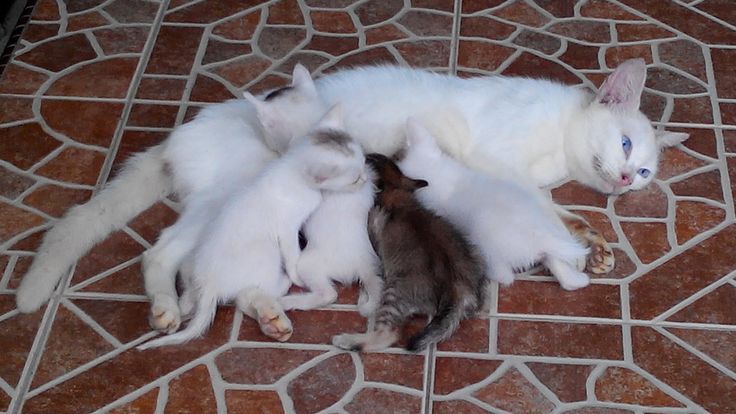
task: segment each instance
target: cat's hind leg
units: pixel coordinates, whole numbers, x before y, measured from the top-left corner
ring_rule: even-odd
[[[544,259],[544,264],[556,278],[564,290],[576,290],[587,286],[590,282],[590,278],[584,273],[577,270],[573,264],[566,262],[555,257],[548,256],[548,257]]]
[[[236,304],[239,310],[248,316],[256,320],[259,324],[261,331],[267,336],[281,342],[287,341],[293,333],[293,328],[291,322],[285,313],[281,305],[276,298],[259,288],[247,288],[238,293],[236,300]]]
[[[555,206],[555,210],[565,226],[571,234],[590,248],[590,252],[587,258],[587,269],[594,274],[605,274],[610,272],[615,267],[615,257],[612,249],[603,236],[597,231],[583,218],[570,212],[559,206]]]
[[[306,310],[313,309],[333,303],[337,298],[337,292],[330,279],[330,270],[324,265],[325,259],[322,255],[307,247],[307,250],[303,251],[297,262],[297,272],[304,286],[310,292],[287,295],[280,298],[279,301],[285,310]]]
[[[371,352],[383,350],[389,347],[398,341],[399,337],[399,329],[385,325],[379,325],[374,330],[369,332],[356,334],[340,334],[333,337],[332,344],[339,348],[352,351],[363,352]]]
[[[374,272],[372,271],[364,271],[362,275],[359,276],[361,287],[357,305],[359,313],[363,316],[367,317],[374,314],[380,303],[383,286],[383,278]]]
[[[192,318],[197,302],[197,292],[194,285],[193,262],[191,261],[186,261],[182,264],[180,272],[183,290],[178,302],[182,320],[187,320]]]

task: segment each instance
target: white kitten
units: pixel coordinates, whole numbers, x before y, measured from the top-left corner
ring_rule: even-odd
[[[298,239],[299,229],[321,201],[321,190],[340,191],[353,191],[364,178],[364,157],[361,149],[341,128],[338,108],[333,108],[307,137],[298,141],[280,158],[269,165],[250,186],[234,191],[211,222],[192,258],[182,269],[191,280],[190,289],[195,289],[197,305],[193,319],[184,331],[145,343],[140,349],[181,343],[200,336],[212,322],[218,303],[235,299],[239,309],[248,314],[256,314],[260,324],[270,325],[274,337],[280,340],[287,340],[291,333],[290,325],[285,326],[286,316],[273,305],[275,298],[284,295],[291,284],[289,278],[294,276],[300,251]],[[262,314],[253,302],[254,292],[261,298],[267,296],[273,300],[267,314]],[[263,331],[269,331],[269,326],[262,326]]]
[[[564,289],[573,290],[589,285],[589,277],[574,267],[587,255],[587,250],[572,237],[536,189],[528,189],[510,180],[499,179],[471,170],[442,152],[429,132],[411,117],[407,125],[408,148],[404,159],[398,163],[404,174],[414,177],[421,177],[429,182],[428,186],[417,191],[416,195],[420,202],[440,215],[445,217],[467,235],[470,241],[478,247],[487,265],[487,276],[506,286],[514,281],[514,269],[526,269],[540,260],[548,267]]]

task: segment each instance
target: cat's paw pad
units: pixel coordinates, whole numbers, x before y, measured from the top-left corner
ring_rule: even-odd
[[[341,334],[333,336],[332,340],[332,344],[337,347],[341,349],[352,351],[361,351],[362,347],[362,344],[359,339],[359,335],[355,334]]]
[[[565,277],[558,280],[562,288],[569,291],[576,290],[588,286],[590,283],[590,278],[586,274],[582,273],[577,273],[573,274],[567,275]]]
[[[613,251],[606,241],[602,240],[591,244],[591,251],[587,259],[588,270],[594,274],[606,274],[613,270],[615,263],[615,259]]]
[[[149,314],[149,325],[155,330],[170,334],[175,332],[178,330],[181,323],[181,314],[176,299],[173,298],[167,295],[155,295]]]
[[[293,328],[291,322],[283,312],[275,312],[267,311],[259,314],[258,321],[261,331],[267,336],[281,342],[289,340],[293,333]]]

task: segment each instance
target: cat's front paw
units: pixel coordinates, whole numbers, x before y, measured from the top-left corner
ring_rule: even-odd
[[[606,274],[613,270],[615,263],[615,259],[613,251],[605,239],[602,236],[599,235],[591,240],[590,252],[587,258],[587,269],[594,274]]]
[[[176,299],[168,295],[155,295],[149,313],[149,324],[154,330],[161,331],[167,334],[175,333],[178,330],[181,323],[181,313]]]
[[[566,290],[570,291],[579,289],[588,286],[590,283],[590,278],[586,274],[582,273],[575,273],[566,275],[564,278],[558,278],[561,287]]]
[[[350,351],[361,351],[362,347],[362,341],[360,340],[361,336],[358,334],[341,334],[333,336],[332,340],[332,344],[338,348]]]
[[[258,323],[263,334],[280,342],[284,342],[290,339],[293,333],[293,328],[291,322],[284,312],[276,309],[266,309],[258,311]]]

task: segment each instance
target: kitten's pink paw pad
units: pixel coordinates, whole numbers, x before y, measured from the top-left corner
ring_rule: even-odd
[[[591,252],[588,256],[588,270],[594,274],[605,274],[610,272],[615,267],[615,260],[614,253],[606,241],[593,243],[591,246]]]
[[[159,305],[155,304],[150,308],[149,319],[149,325],[155,330],[164,332],[168,334],[174,333],[178,330],[181,323],[181,318],[178,306],[172,307],[169,305]]]
[[[293,329],[290,321],[285,314],[277,314],[267,313],[260,316],[258,320],[261,330],[265,335],[278,341],[283,342],[287,341],[293,335]]]

